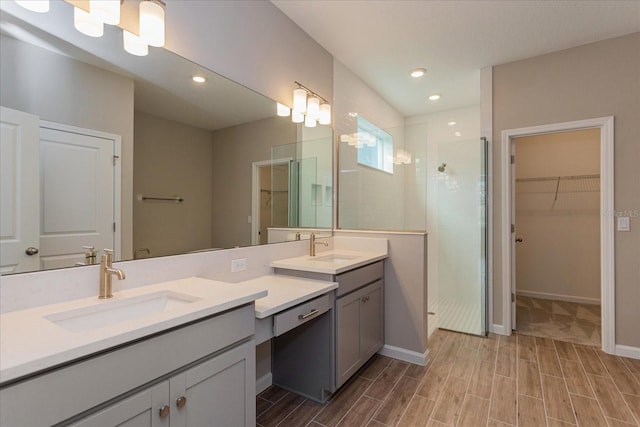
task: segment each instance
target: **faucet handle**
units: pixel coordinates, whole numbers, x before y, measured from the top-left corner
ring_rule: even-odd
[[[103,249],[104,252],[108,254],[113,255],[114,251],[113,249],[108,249],[107,248]]]
[[[105,248],[103,250],[106,257],[106,260],[107,266],[111,267],[111,266],[113,259],[114,250]]]

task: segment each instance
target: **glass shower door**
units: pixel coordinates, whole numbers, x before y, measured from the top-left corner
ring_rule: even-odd
[[[488,142],[483,137],[480,141],[476,140],[449,141],[438,144],[438,222],[438,272],[437,323],[439,328],[479,335],[486,335],[487,331],[487,236],[487,176]]]

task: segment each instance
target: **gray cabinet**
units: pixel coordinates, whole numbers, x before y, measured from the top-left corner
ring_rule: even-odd
[[[345,382],[372,356],[383,346],[383,312],[382,281],[379,280],[371,284],[338,299],[336,303],[336,386],[340,386]]]
[[[205,361],[135,395],[121,400],[94,414],[71,425],[78,427],[101,427],[105,426],[150,427],[249,426],[255,423],[255,396],[247,392],[246,384],[254,380],[251,376],[255,355],[255,347],[251,341],[209,360]]]
[[[38,426],[55,425],[106,426],[115,425],[136,426],[242,426],[255,424],[255,343],[253,339],[255,323],[255,308],[251,303],[150,337],[108,350],[14,383],[0,386],[0,426]],[[176,400],[186,396],[186,405],[178,409]],[[162,406],[168,406],[169,415],[159,417]],[[210,420],[202,424],[201,419]]]

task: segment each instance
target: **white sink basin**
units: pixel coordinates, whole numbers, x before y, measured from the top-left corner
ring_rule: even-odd
[[[310,257],[309,259],[313,261],[325,262],[330,263],[339,263],[354,260],[360,257],[352,255],[334,254],[324,256],[316,257]]]
[[[44,318],[71,332],[85,332],[109,326],[134,319],[171,310],[185,306],[201,299],[191,295],[169,291],[159,291],[139,296],[105,301],[88,306],[44,316]]]

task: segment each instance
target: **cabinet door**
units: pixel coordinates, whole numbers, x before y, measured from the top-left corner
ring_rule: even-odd
[[[360,291],[355,293],[345,296],[337,300],[336,321],[336,387],[340,386],[359,368],[360,364]]]
[[[360,343],[361,359],[367,360],[380,349],[383,344],[383,308],[382,281],[378,281],[364,288],[364,294],[360,298],[360,323],[361,327],[360,332]]]
[[[170,379],[171,409],[171,427],[192,427],[211,426],[230,427],[251,426],[255,425],[255,342],[252,340],[246,343],[202,363]]]
[[[169,382],[165,381],[140,393],[120,401],[72,425],[78,427],[104,427],[108,426],[137,427],[168,427],[170,419],[169,415],[163,416],[160,415],[160,409],[164,406],[168,404],[169,390]]]

